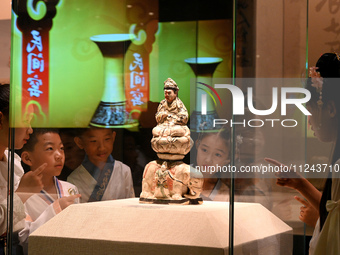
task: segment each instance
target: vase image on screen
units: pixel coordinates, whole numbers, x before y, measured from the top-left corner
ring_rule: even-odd
[[[128,113],[125,106],[126,104],[124,80],[124,62],[124,56],[132,40],[136,36],[132,34],[102,34],[100,35],[95,35],[90,38],[98,47],[104,59],[104,88],[101,100],[90,122],[90,126],[105,127],[127,127],[131,124],[128,119]]]
[[[191,68],[196,76],[195,87],[195,101],[196,101],[194,110],[191,115],[190,120],[190,129],[194,131],[209,130],[214,129],[212,125],[214,120],[219,118],[213,101],[211,96],[208,96],[213,89],[212,80],[213,75],[217,67],[223,60],[222,58],[214,57],[200,57],[196,58],[188,58],[184,60]],[[202,104],[202,97],[206,102],[202,105],[206,105],[205,113],[204,114],[201,112]]]

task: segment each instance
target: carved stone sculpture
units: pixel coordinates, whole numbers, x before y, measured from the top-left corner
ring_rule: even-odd
[[[201,173],[181,161],[190,150],[193,144],[190,134],[190,129],[186,126],[188,119],[188,113],[182,101],[177,97],[179,88],[175,82],[169,77],[164,83],[164,91],[165,99],[160,102],[156,115],[157,126],[153,128],[152,132],[153,136],[151,143],[152,149],[156,152],[159,159],[148,163],[144,169],[142,187],[142,192],[140,195],[140,203],[166,203],[197,204],[202,203],[202,199],[199,197],[202,190],[203,182],[203,177]]]

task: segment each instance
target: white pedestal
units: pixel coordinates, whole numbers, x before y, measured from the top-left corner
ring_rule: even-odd
[[[229,226],[229,204],[222,202],[205,202],[201,205],[157,205],[139,204],[138,198],[72,205],[66,209],[35,231],[29,238],[29,254],[39,255],[56,254],[70,255],[79,254],[85,255],[102,254],[169,254],[173,255],[188,254],[228,254]],[[292,254],[292,229],[260,204],[254,203],[235,203],[235,217],[234,254]]]

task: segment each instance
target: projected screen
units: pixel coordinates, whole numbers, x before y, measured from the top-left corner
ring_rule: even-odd
[[[19,0],[13,7],[11,71],[12,101],[13,126],[20,126],[21,118],[29,114],[33,115],[32,125],[48,127],[84,127],[90,124],[103,127],[124,127],[136,124],[141,113],[147,110],[147,101],[158,102],[164,99],[163,91],[164,81],[169,77],[175,80],[179,87],[179,96],[190,111],[190,79],[195,78],[195,73],[184,60],[188,58],[205,57],[218,57],[224,60],[213,73],[213,77],[230,77],[231,55],[231,19],[191,21],[168,21],[160,22],[158,1],[121,1],[101,0],[95,1],[85,0],[81,2],[60,0],[46,1]]]

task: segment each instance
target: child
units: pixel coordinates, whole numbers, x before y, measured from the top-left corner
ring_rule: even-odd
[[[192,158],[196,169],[202,172],[204,180],[201,196],[204,200],[225,201],[229,201],[230,175],[231,171],[218,170],[227,167],[230,163],[230,131],[229,127],[225,126],[218,130],[210,130],[210,132],[204,132],[198,133],[198,138],[195,143],[197,151],[196,158],[193,153]],[[267,187],[260,182],[252,174],[242,175],[239,172],[239,175],[235,174],[234,187],[235,201],[240,202],[258,202],[268,208],[271,207],[271,203],[265,195],[267,191]],[[235,158],[236,162],[235,166],[255,164],[255,155],[252,149],[256,146],[253,144],[259,145],[259,140],[255,134],[250,128],[236,128],[236,133]]]
[[[113,158],[111,154],[112,152],[116,133],[112,129],[91,127],[79,130],[79,132],[75,139],[77,146],[85,151],[86,155],[81,165],[70,174],[67,180],[77,186],[82,195],[81,202],[90,202],[117,199],[130,198],[134,197],[134,192],[131,171],[129,167],[121,162]]]
[[[8,165],[10,160],[8,147],[9,141],[9,108],[10,88],[10,84],[0,84],[0,237],[0,254],[3,254],[6,247],[7,225],[7,197]],[[21,166],[19,155],[14,154],[14,183],[13,210],[13,241],[12,254],[22,254],[21,248],[18,244],[18,233],[25,225],[25,217],[26,217],[23,203],[31,195],[25,192],[31,190],[34,192],[38,192],[42,189],[41,174],[45,166],[39,166],[36,170],[24,175],[24,172]],[[30,125],[30,117],[28,113],[28,119],[22,120],[21,127],[16,129],[14,134],[15,140],[14,149],[21,149],[25,143],[26,143],[33,131]]]
[[[214,167],[218,166],[222,167],[229,164],[229,132],[223,129],[219,131],[208,133],[201,133],[196,143],[197,155],[195,159],[195,166],[198,170],[202,172],[204,180],[201,196],[205,200],[228,201],[229,189],[219,178],[219,174],[215,172],[210,172],[210,167]]]
[[[280,174],[277,180],[278,185],[296,189],[308,202],[304,206],[313,206],[315,212],[320,216],[316,224],[311,242],[310,243],[309,254],[340,254],[340,246],[339,242],[340,236],[340,205],[339,207],[340,193],[339,167],[340,161],[340,128],[339,124],[340,116],[340,102],[339,98],[340,92],[340,56],[336,53],[325,53],[318,60],[316,66],[310,69],[311,80],[307,84],[307,88],[311,93],[311,99],[307,104],[307,108],[312,114],[309,119],[314,134],[321,142],[333,142],[335,146],[330,162],[335,171],[329,173],[329,177],[326,182],[323,192],[319,192],[309,181],[296,173],[288,173],[291,175]],[[275,160],[266,158],[267,161],[276,165],[281,165],[281,163]]]
[[[64,146],[65,158],[64,168],[63,169],[60,176],[57,178],[60,180],[67,180],[67,178],[71,173],[74,170],[80,165],[84,158],[85,154],[84,150],[80,149],[75,143],[74,141],[75,133],[77,129],[73,128],[61,128],[60,130],[59,128],[59,133]]]
[[[19,234],[20,241],[24,248],[24,250],[27,254],[28,235],[68,206],[74,203],[78,203],[80,195],[76,187],[72,184],[63,181],[59,181],[56,177],[60,174],[63,167],[65,158],[64,153],[64,148],[57,129],[38,129],[40,128],[34,130],[34,132],[21,151],[22,162],[29,167],[31,171],[35,171],[40,165],[45,164],[46,168],[42,171],[41,176],[42,183],[44,188],[38,193],[33,195],[24,203],[25,209],[27,215],[25,228]]]

